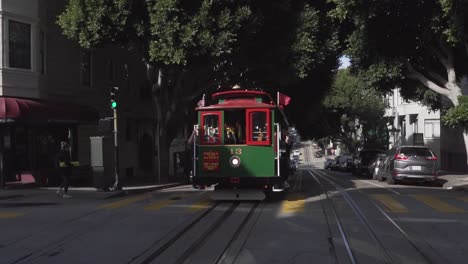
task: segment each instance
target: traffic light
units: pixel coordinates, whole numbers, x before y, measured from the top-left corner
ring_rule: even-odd
[[[117,107],[117,93],[119,88],[115,86],[111,88],[110,95],[110,105],[112,109],[116,109]]]

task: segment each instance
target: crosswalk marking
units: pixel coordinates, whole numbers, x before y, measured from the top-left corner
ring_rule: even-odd
[[[288,215],[289,214],[303,212],[305,208],[305,197],[306,196],[297,194],[298,195],[291,195],[289,199],[282,202],[280,213],[280,214],[284,215]]]
[[[144,210],[158,210],[162,208],[166,207],[177,202],[177,201],[181,199],[181,197],[174,197],[166,199],[165,199],[154,202],[144,207]]]
[[[468,202],[468,197],[457,197],[457,199],[465,202]]]
[[[412,197],[421,202],[427,205],[440,212],[451,213],[456,213],[465,212],[465,210],[456,207],[451,205],[431,196],[427,195],[411,195]]]
[[[403,205],[399,202],[391,197],[390,195],[384,194],[374,194],[370,196],[372,197],[387,207],[386,208],[392,212],[397,213],[404,213],[408,212],[408,209]]]
[[[211,202],[211,198],[210,200],[207,196],[196,203],[187,208],[189,211],[194,212],[195,212],[202,209],[208,208]]]
[[[8,212],[0,212],[0,219],[8,219],[15,218],[21,216],[25,215],[24,214],[24,213]]]
[[[114,209],[123,207],[133,203],[147,199],[150,197],[146,194],[144,195],[140,195],[136,196],[126,199],[121,200],[103,205],[99,208],[108,209]]]

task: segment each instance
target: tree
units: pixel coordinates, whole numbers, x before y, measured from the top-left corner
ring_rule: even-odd
[[[355,152],[358,147],[375,147],[379,148],[384,147],[383,143],[389,143],[382,140],[382,129],[386,125],[383,119],[385,108],[385,101],[383,96],[372,87],[367,87],[361,79],[351,74],[350,69],[342,69],[337,72],[331,91],[325,98],[323,105],[325,111],[326,127],[329,136],[342,142],[350,152]]]
[[[160,150],[161,167],[162,174],[168,171],[169,145],[180,126],[178,121],[185,111],[185,106],[208,87],[214,86],[216,80],[214,68],[232,52],[239,32],[243,24],[251,14],[250,8],[241,1],[177,1],[173,0],[139,1],[118,0],[114,1],[96,0],[70,0],[64,11],[58,18],[58,23],[67,37],[78,42],[82,48],[101,47],[116,45],[139,52],[147,69],[147,85],[151,87],[157,120],[161,127]]]
[[[384,91],[399,86],[406,97],[423,99],[428,98],[434,103],[440,102],[440,98],[444,98],[452,106],[458,107],[460,97],[468,87],[467,59],[468,55],[468,35],[467,26],[468,2],[461,0],[429,0],[421,1],[387,0],[375,1],[340,0],[331,0],[337,6],[330,14],[349,26],[350,32],[347,42],[348,48],[346,52],[351,58],[353,67],[365,73],[368,82],[372,83]],[[466,149],[468,152],[468,135],[465,130],[463,134]]]
[[[83,48],[102,47],[111,44],[139,51],[147,69],[147,85],[151,87],[157,120],[161,126],[161,161],[163,173],[167,171],[169,144],[179,128],[180,119],[187,116],[187,105],[195,105],[194,100],[199,99],[202,93],[222,87],[231,87],[239,82],[247,87],[259,87],[286,91],[295,86],[296,94],[305,93],[303,78],[310,74],[324,62],[335,67],[337,59],[335,35],[336,29],[330,25],[330,20],[326,15],[329,8],[325,1],[281,0],[273,1],[261,0],[257,1],[165,0],[128,1],[124,0],[107,1],[103,0],[69,0],[65,10],[58,18],[58,23],[67,37],[78,42]]]

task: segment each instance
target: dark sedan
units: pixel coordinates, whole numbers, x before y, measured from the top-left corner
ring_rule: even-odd
[[[369,171],[369,167],[379,154],[383,154],[384,152],[383,150],[375,149],[361,149],[354,158],[353,164],[354,162],[353,174],[358,175],[364,174],[366,175],[370,175]]]

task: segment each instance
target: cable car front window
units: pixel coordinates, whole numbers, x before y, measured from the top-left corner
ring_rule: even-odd
[[[265,142],[263,141],[268,141],[267,120],[267,113],[265,112],[253,112],[252,115],[252,120],[251,125],[252,137],[253,141],[260,141]]]
[[[245,110],[226,110],[224,113],[224,144],[245,144]]]
[[[203,115],[203,141],[209,144],[218,144],[220,143],[219,130],[219,115],[215,114],[205,114],[207,115]]]

